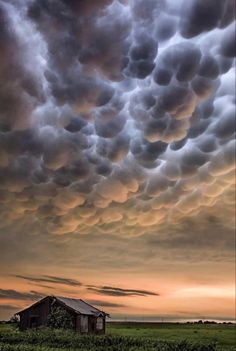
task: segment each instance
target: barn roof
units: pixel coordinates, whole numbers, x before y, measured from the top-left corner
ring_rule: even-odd
[[[37,305],[44,301],[44,300],[48,298],[53,299],[59,303],[59,304],[63,305],[76,313],[86,315],[92,315],[97,317],[101,315],[104,316],[109,316],[108,314],[103,311],[98,309],[84,301],[80,299],[70,298],[58,296],[47,296],[42,299],[38,301],[30,306],[22,310],[15,314],[20,314],[25,311],[31,308],[32,307]]]
[[[91,305],[80,299],[68,298],[58,296],[54,296],[54,297],[57,301],[61,302],[68,307],[78,313],[88,315],[93,315],[97,316],[102,314],[103,315],[106,313],[96,308]]]

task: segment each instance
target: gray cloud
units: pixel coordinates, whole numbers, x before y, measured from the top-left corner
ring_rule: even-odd
[[[26,292],[22,292],[14,290],[8,289],[0,289],[0,299],[5,299],[24,300],[36,300],[41,298],[44,296],[40,293],[35,291]]]
[[[159,294],[151,291],[143,290],[129,289],[125,289],[107,286],[97,287],[90,287],[90,285],[87,289],[91,291],[93,291],[102,295],[115,296],[119,297],[120,296],[159,296]]]
[[[16,278],[19,278],[28,281],[38,283],[44,283],[55,284],[59,284],[71,286],[79,286],[83,285],[78,281],[74,279],[60,277],[50,276],[34,277],[18,275],[15,275]]]
[[[233,112],[235,108],[233,97],[233,35],[232,1],[221,2],[207,1],[207,5],[201,1],[193,0],[183,7],[171,1],[132,1],[125,3],[121,1],[100,1],[96,4],[59,1],[48,4],[42,0],[26,3],[2,2],[0,7],[4,34],[0,37],[3,55],[0,64],[1,81],[5,82],[0,92],[4,102],[0,118],[1,129],[0,140],[0,168],[1,226],[7,228],[13,223],[26,223],[30,217],[36,222],[41,224],[49,235],[59,235],[73,233],[90,233],[95,225],[99,232],[107,233],[118,227],[125,233],[132,224],[142,236],[144,226],[157,226],[171,220],[173,211],[177,210],[175,218],[183,219],[178,215],[179,207],[190,198],[193,191],[191,187],[179,190],[192,176],[200,194],[196,211],[204,211],[204,192],[211,185],[204,183],[200,175],[204,166],[206,174],[217,163],[221,164],[221,172],[230,172],[226,154],[219,151],[233,140]],[[228,109],[221,119],[222,98],[229,99]],[[215,202],[227,191],[230,184],[223,183],[222,193],[215,195]],[[176,202],[164,207],[165,198],[175,198]],[[163,203],[159,208],[151,202]],[[24,33],[31,33],[26,42]],[[214,181],[220,184],[220,179],[214,176]],[[225,158],[221,163],[221,154]]]
[[[125,307],[127,306],[123,304],[108,302],[108,301],[92,300],[87,300],[87,302],[95,306],[101,307],[116,308]]]
[[[234,18],[234,14],[230,12],[234,10],[234,5],[232,0],[224,1],[226,2],[209,0],[204,3],[201,1],[195,0],[191,0],[186,8],[183,8],[183,13],[182,22],[182,26],[181,30],[184,37],[189,38],[193,37],[203,32],[211,30],[217,27],[224,27],[228,25]]]
[[[191,220],[186,221],[179,229],[178,234],[174,235],[169,235],[166,233],[165,237],[159,238],[155,237],[155,235],[151,235],[147,239],[150,246],[154,245],[163,248],[174,251],[179,250],[184,247],[187,250],[191,250],[191,252],[195,250],[204,250],[209,252],[209,255],[211,255],[210,250],[214,245],[216,251],[219,250],[224,250],[228,252],[228,257],[230,257],[230,251],[233,256],[234,247],[233,249],[232,244],[234,240],[234,230],[230,229],[225,231],[225,236],[223,239],[221,231],[222,230],[220,222],[218,218],[213,215],[205,219],[204,223],[199,223],[197,229],[192,227],[196,224]],[[204,227],[211,228],[208,232],[204,231]],[[212,237],[212,232],[214,232],[214,240]],[[189,232],[190,230],[192,234],[190,237]]]

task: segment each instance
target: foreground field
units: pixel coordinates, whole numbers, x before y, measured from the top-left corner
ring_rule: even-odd
[[[62,350],[75,351],[195,351],[236,350],[235,346],[235,330],[233,326],[215,325],[154,324],[144,323],[108,323],[107,336],[79,336],[78,334],[71,332],[45,330],[25,332],[19,332],[8,326],[0,326],[0,351],[58,351]]]
[[[200,342],[209,343],[213,343],[225,349],[235,349],[232,347],[236,346],[236,332],[235,325],[219,324],[192,324],[158,323],[121,323],[108,323],[107,334],[137,337],[144,337],[157,340],[180,341],[184,340],[195,343]]]

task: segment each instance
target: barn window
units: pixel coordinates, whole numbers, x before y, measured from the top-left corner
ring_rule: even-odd
[[[97,330],[102,330],[103,328],[103,318],[102,317],[98,317],[97,320],[97,325],[96,326]]]

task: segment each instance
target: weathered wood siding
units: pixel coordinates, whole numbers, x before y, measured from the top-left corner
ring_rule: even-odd
[[[82,334],[88,334],[86,333],[93,334],[104,334],[105,332],[105,317],[100,317],[82,315],[77,315],[76,320],[76,331],[77,331]],[[101,318],[101,322],[100,320]]]
[[[32,328],[41,326],[46,325],[47,321],[47,318],[50,312],[50,302],[49,298],[46,298],[40,303],[34,306],[34,305],[30,307],[30,308],[24,311],[20,314],[20,330],[24,330],[28,328]]]

